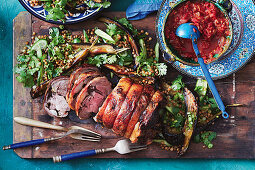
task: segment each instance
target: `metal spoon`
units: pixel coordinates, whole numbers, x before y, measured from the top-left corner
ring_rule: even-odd
[[[76,133],[69,134],[71,135],[69,136],[75,139],[82,140],[88,140],[83,136],[85,135],[98,138],[101,138],[101,135],[97,133],[81,127],[77,126],[71,126],[68,128],[60,126],[58,126],[43,122],[36,120],[31,119],[23,117],[16,117],[15,116],[14,121],[20,124],[25,125],[31,126],[44,128],[57,130],[62,131],[66,131],[66,132],[70,130],[76,129],[77,130]]]
[[[200,36],[200,33],[197,27],[191,23],[184,23],[178,27],[176,31],[176,35],[182,38],[189,39],[191,39],[192,40],[193,48],[198,59],[198,62],[200,65],[207,81],[214,97],[220,110],[222,111],[222,114],[223,118],[227,119],[229,116],[227,112],[225,111],[225,107],[217,90],[213,81],[207,68],[205,63],[204,62],[203,58],[202,58],[197,45],[197,41]]]

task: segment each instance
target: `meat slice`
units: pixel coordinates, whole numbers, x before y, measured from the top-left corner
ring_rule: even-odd
[[[65,77],[61,76],[63,77],[58,77],[53,79],[48,86],[48,87],[45,94],[44,101],[44,108],[47,113],[51,116],[61,117],[65,117],[68,115],[68,111],[70,111],[70,109],[65,98],[67,92],[67,88],[69,80],[69,77]]]
[[[112,96],[113,98],[113,93],[117,93],[117,89],[118,89],[122,88],[120,87],[124,85],[125,86],[124,84],[128,84],[132,83],[130,81],[130,79],[126,78],[122,78],[121,80],[120,78],[118,85],[114,88],[112,92],[106,99],[103,104],[100,108],[99,111],[95,117],[95,121],[98,122],[102,123],[103,122],[103,118],[105,111],[105,110],[107,107],[109,102],[113,99]],[[126,83],[129,82],[131,83]],[[131,85],[130,86],[128,85],[129,86],[128,89]],[[120,91],[119,89],[118,91]]]
[[[143,86],[139,84],[133,84],[130,88],[123,103],[119,112],[114,122],[114,124],[112,130],[117,134],[123,136],[126,131],[127,127],[134,110],[137,105],[137,101],[138,101],[143,90]]]
[[[75,109],[77,116],[81,119],[88,119],[91,115],[91,113],[97,113],[100,107],[105,99],[111,92],[111,84],[106,77],[97,77],[93,79],[82,89],[77,97],[77,100],[75,105]]]
[[[66,98],[68,102],[69,100],[69,96],[72,88],[75,82],[79,77],[81,74],[86,73],[93,71],[99,72],[98,68],[94,66],[86,64],[85,64],[80,67],[78,67],[75,71],[74,70],[70,76],[70,79],[68,84]],[[72,109],[74,109],[73,107]]]
[[[78,78],[74,83],[72,88],[69,92],[69,96],[68,103],[70,108],[74,110],[75,110],[76,99],[80,91],[86,86],[88,82],[90,82],[93,78],[98,77],[102,74],[96,71],[90,71],[92,72],[84,73],[80,74],[80,76]]]
[[[118,114],[123,102],[125,99],[126,95],[130,88],[132,84],[132,80],[128,78],[122,78],[112,92],[107,98],[108,101],[107,106],[103,111],[104,107],[100,108],[100,110],[98,114],[103,114],[103,122],[104,126],[108,128],[112,128],[115,120]]]
[[[127,126],[127,128],[124,136],[127,138],[129,138],[131,134],[132,133],[135,126],[138,121],[141,114],[146,108],[149,103],[150,102],[153,95],[155,91],[153,87],[148,85],[147,84],[144,88],[139,100],[138,101],[136,107],[130,120]]]
[[[163,99],[163,95],[158,91],[156,91],[152,97],[151,101],[142,114],[139,119],[139,122],[137,122],[133,131],[129,139],[130,139],[132,143],[139,141],[139,143],[145,143],[147,144],[151,142],[150,139],[154,139],[153,138],[156,134],[155,125],[158,121],[158,116],[159,118],[158,111],[159,110],[157,110],[160,103]]]
[[[96,122],[102,123],[103,122],[103,118],[104,112],[109,102],[112,98],[111,96],[110,98],[111,94],[110,94],[103,103],[103,104],[99,109],[99,111],[96,115],[94,119]]]

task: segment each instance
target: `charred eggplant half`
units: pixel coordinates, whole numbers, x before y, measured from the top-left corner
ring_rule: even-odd
[[[161,85],[165,95],[167,102],[164,109],[165,111],[161,112],[162,128],[162,132],[163,140],[172,146],[180,146],[179,150],[177,149],[179,156],[183,155],[187,150],[191,140],[194,135],[198,135],[219,118],[220,118],[221,113],[214,98],[210,93],[207,82],[206,80],[198,79],[195,86],[194,90],[194,94],[186,87],[182,81],[182,77],[180,76],[175,80],[170,85],[164,82]],[[228,105],[231,106],[240,106],[240,104]]]
[[[162,133],[165,139],[169,144],[177,146],[183,143],[184,139],[183,129],[185,121],[185,113],[186,109],[183,91],[184,84],[182,82],[180,75],[177,79],[172,82],[172,86],[164,82],[162,83],[162,87],[164,91],[167,103],[165,107],[165,112],[162,112],[161,116],[162,124]]]
[[[180,99],[178,96],[178,99],[174,100],[169,96],[167,96],[167,104],[165,107],[165,112],[163,116],[162,115],[163,125],[162,129],[163,131],[163,135],[169,144],[174,145],[180,145],[184,140],[184,136],[182,132],[182,129],[184,125],[185,119],[185,100],[184,102],[183,97],[182,95]]]
[[[163,136],[167,142],[171,145],[177,146],[181,146],[181,147],[178,153],[179,156],[184,154],[188,148],[191,139],[195,128],[196,124],[198,109],[197,103],[194,95],[188,88],[184,87],[184,83],[182,81],[182,77],[178,75],[177,79],[172,82],[172,86],[166,83],[162,83],[162,87],[166,96],[167,102],[165,109],[165,113],[161,114],[162,125],[162,132]]]
[[[187,150],[193,134],[196,124],[197,119],[198,107],[195,97],[192,93],[191,91],[186,88],[184,88],[184,96],[187,110],[186,113],[186,119],[185,124],[183,129],[183,133],[185,137],[184,140],[184,142],[180,151],[179,153],[178,151],[178,155],[183,155]]]

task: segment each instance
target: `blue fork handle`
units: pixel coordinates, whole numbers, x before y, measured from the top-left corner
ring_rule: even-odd
[[[69,160],[79,158],[85,157],[92,156],[97,154],[96,150],[89,150],[85,151],[79,152],[69,154],[61,155],[62,156],[57,156],[53,157],[53,161],[56,162],[60,162]]]
[[[46,139],[37,139],[35,140],[27,141],[13,144],[5,146],[3,146],[3,150],[12,149],[24,147],[35,145],[45,143],[46,141]]]
[[[227,119],[229,116],[227,112],[225,111],[225,107],[218,92],[216,87],[212,79],[204,61],[200,54],[199,50],[197,46],[196,40],[194,39],[193,38],[192,42],[194,50],[198,58],[198,62],[200,65],[207,81],[211,91],[216,101],[219,108],[222,112],[222,114],[223,118]]]

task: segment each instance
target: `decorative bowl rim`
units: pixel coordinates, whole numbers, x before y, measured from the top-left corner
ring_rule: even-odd
[[[163,0],[161,4],[160,8],[157,15],[156,22],[156,36],[159,41],[160,34],[162,37],[162,40],[166,50],[163,49],[162,44],[158,41],[160,45],[162,51],[166,52],[171,58],[172,61],[169,62],[171,62],[178,61],[186,65],[193,66],[199,66],[199,64],[194,62],[195,63],[188,62],[182,59],[181,58],[174,54],[167,44],[165,38],[164,30],[166,22],[167,19],[169,15],[173,10],[176,7],[182,3],[183,3],[190,0],[180,0],[173,5],[164,17],[163,25],[162,26],[162,32],[160,33],[158,31],[158,22],[160,15],[161,12],[165,3],[168,0]],[[229,48],[231,44],[233,37],[233,28],[231,20],[226,10],[219,4],[210,0],[204,0],[214,4],[224,15],[226,19],[227,19],[229,23],[229,27],[231,34],[228,42],[227,45],[225,45],[223,50],[218,56],[216,59],[210,62],[209,62],[205,64],[210,64],[217,61],[224,56],[224,54]]]

